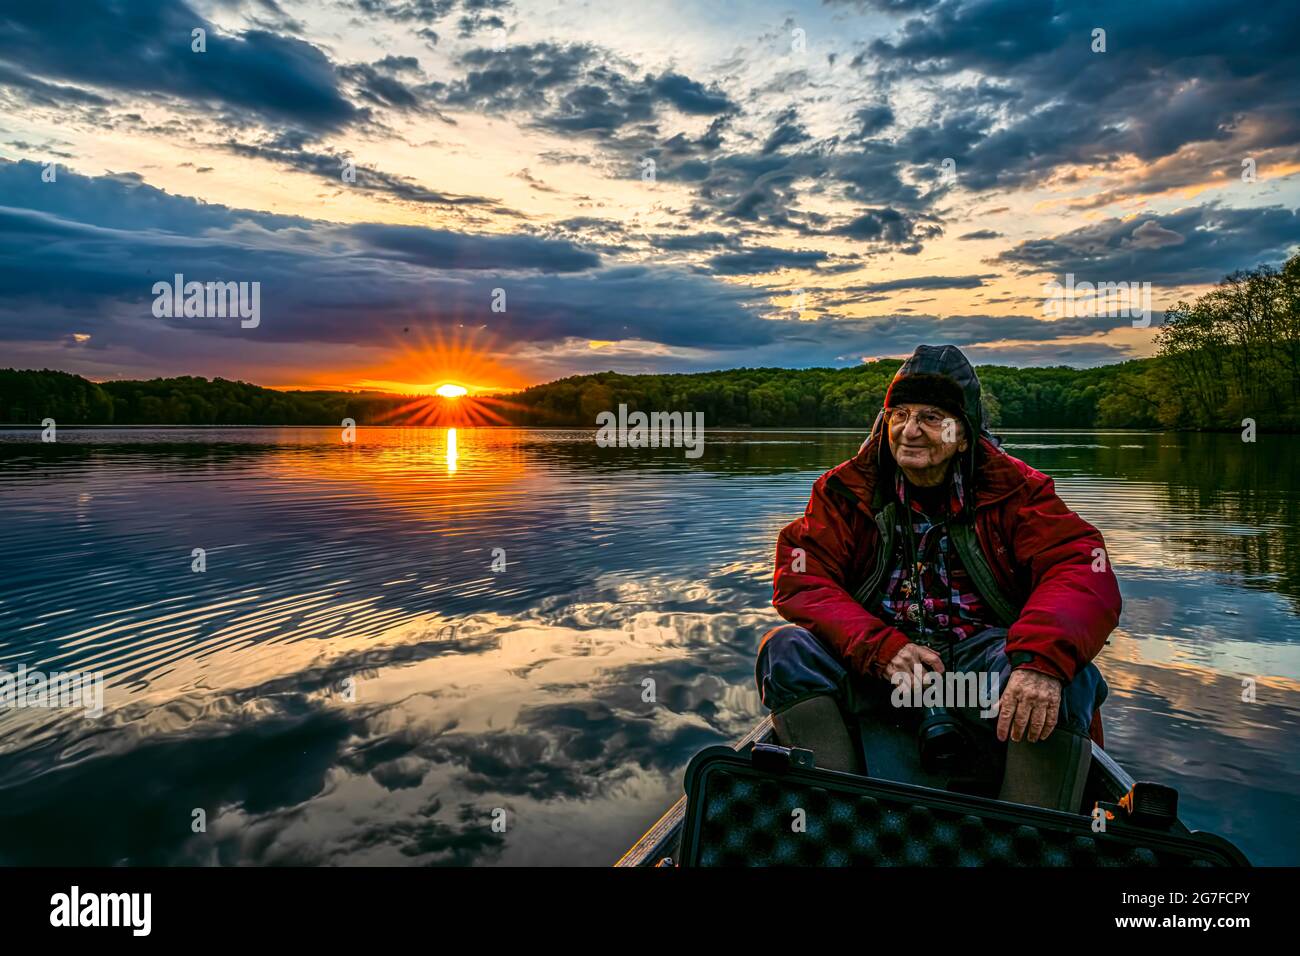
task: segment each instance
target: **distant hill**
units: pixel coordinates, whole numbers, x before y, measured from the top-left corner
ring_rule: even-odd
[[[626,375],[610,372],[571,377],[529,388],[509,398],[521,407],[513,416],[529,424],[593,424],[597,412],[626,403],[631,409],[704,412],[706,425],[860,427],[871,422],[881,406],[887,387],[902,362],[898,360],[882,360],[843,369],[741,369],[690,374]],[[1102,405],[1104,396],[1123,392],[1121,383],[1137,379],[1152,360],[1139,360],[1092,369],[977,366],[986,397],[986,412],[990,423],[1004,427],[1091,427],[1104,424],[1119,427],[1151,427],[1159,425],[1154,408],[1139,403]]]
[[[0,370],[0,422],[34,424],[48,416],[60,424],[175,425],[335,425],[346,416],[369,424],[409,401],[402,396],[324,391],[281,391],[236,381],[189,376],[143,381],[116,381],[95,383],[74,374],[48,370],[34,371]]]
[[[632,410],[703,411],[707,426],[860,427],[873,419],[900,361],[884,360],[845,369],[742,369],[691,374],[629,375],[607,372],[569,377],[506,395],[460,401],[477,402],[514,425],[593,426],[598,412],[626,403]],[[0,422],[35,425],[48,416],[61,424],[132,425],[335,425],[349,416],[361,424],[401,424],[414,421],[447,400],[369,392],[279,391],[242,382],[189,376],[161,379],[96,383],[66,372],[0,370]],[[1122,383],[1139,376],[1149,359],[1094,369],[979,367],[991,423],[1005,427],[1157,426],[1159,422],[1150,410],[1101,401],[1122,391]],[[418,411],[404,412],[413,402],[425,407]],[[443,405],[443,420],[452,408]]]

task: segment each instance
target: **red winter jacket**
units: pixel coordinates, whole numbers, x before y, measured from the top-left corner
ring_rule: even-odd
[[[1117,624],[1122,606],[1118,583],[1106,557],[1104,571],[1094,571],[1094,549],[1106,547],[1099,531],[1068,508],[1056,494],[1052,479],[1008,454],[981,435],[974,517],[976,537],[1003,593],[1023,607],[1008,633],[1007,653],[1033,655],[1022,665],[1070,682],[1076,671],[1096,656]],[[852,595],[876,564],[880,538],[871,507],[876,484],[879,443],[886,439],[877,431],[856,456],[818,478],[804,516],[784,527],[778,538],[773,605],[784,619],[809,629],[832,647],[850,670],[865,675],[880,675],[886,663],[908,642],[907,636],[860,605]],[[1102,744],[1099,708],[1090,726],[1090,737]],[[795,572],[795,548],[803,549],[803,570]]]

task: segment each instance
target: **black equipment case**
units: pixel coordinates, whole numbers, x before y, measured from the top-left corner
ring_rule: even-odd
[[[1187,831],[1176,819],[1176,791],[1156,785],[1139,783],[1117,804],[1099,803],[1106,819],[1104,832],[1094,832],[1093,817],[1015,804],[909,784],[814,768],[810,752],[760,742],[744,752],[720,745],[704,749],[691,760],[685,775],[687,804],[678,861],[681,866],[941,866],[1112,867],[1250,866],[1248,859],[1230,842],[1214,834]]]

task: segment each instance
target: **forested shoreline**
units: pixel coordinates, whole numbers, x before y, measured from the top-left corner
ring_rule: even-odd
[[[1092,368],[976,366],[986,395],[986,418],[993,427],[1239,429],[1248,417],[1261,430],[1300,430],[1300,253],[1278,270],[1268,266],[1231,275],[1204,296],[1166,311],[1154,357]],[[861,427],[872,420],[901,361],[889,359],[838,369],[747,368],[687,374],[628,375],[612,372],[573,376],[508,394],[459,399],[491,412],[491,419],[519,425],[592,427],[598,413],[626,403],[631,410],[703,412],[707,427]],[[430,420],[428,406],[448,399],[371,392],[283,391],[231,380],[190,377],[96,383],[65,371],[0,370],[0,424],[35,425],[47,417],[65,425],[336,425],[348,417],[360,424],[400,424]],[[436,420],[452,420],[449,407]]]

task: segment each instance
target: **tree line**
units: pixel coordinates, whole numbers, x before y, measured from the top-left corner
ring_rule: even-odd
[[[1234,273],[1193,303],[1177,302],[1156,335],[1156,356],[1093,368],[977,366],[985,394],[986,419],[992,427],[1234,429],[1251,417],[1260,429],[1300,429],[1300,257],[1297,253],[1279,269],[1270,266]],[[688,374],[627,375],[611,372],[572,376],[507,395],[475,399],[514,425],[593,427],[598,413],[627,403],[630,410],[703,412],[708,427],[863,427],[873,420],[900,360],[880,360],[848,368],[748,368]],[[137,425],[336,425],[346,417],[360,424],[402,424],[401,412],[415,397],[368,392],[274,390],[236,381],[189,376],[141,381],[94,382],[66,372],[0,370],[0,422],[33,425],[48,417],[62,424]]]
[[[338,425],[343,418],[352,418],[359,423],[377,424],[408,401],[407,397],[370,392],[309,391],[280,391],[237,381],[187,376],[140,381],[127,380],[96,383],[69,373],[47,370],[36,371],[0,370],[0,421],[11,424],[34,424],[49,416],[60,424],[122,425]]]

